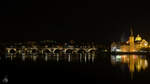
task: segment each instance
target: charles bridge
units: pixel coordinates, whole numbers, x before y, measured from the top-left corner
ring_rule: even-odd
[[[23,47],[8,47],[6,48],[6,52],[9,54],[23,54],[21,53],[30,54],[48,54],[61,53],[65,54],[70,53],[95,53],[97,49],[95,48],[97,47],[79,47],[77,48],[72,46],[70,47],[65,48],[63,47],[50,47],[46,46],[42,47],[32,46],[34,47],[21,46]]]

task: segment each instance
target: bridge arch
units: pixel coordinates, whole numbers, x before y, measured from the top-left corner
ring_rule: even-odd
[[[16,53],[16,49],[12,49],[14,48],[10,49],[9,53],[10,52],[11,53]]]
[[[90,53],[96,53],[96,50],[90,49],[92,50],[87,51]]]
[[[38,49],[34,48],[30,51],[32,51],[32,53],[38,53]]]
[[[57,53],[62,53],[62,50],[58,49],[56,49],[52,52]]]
[[[49,49],[45,49],[44,48],[43,53],[51,53],[51,50]]]
[[[67,53],[73,53],[75,51],[72,49],[68,49],[64,52]]]
[[[78,53],[85,53],[87,52],[83,49],[81,49],[76,52]]]

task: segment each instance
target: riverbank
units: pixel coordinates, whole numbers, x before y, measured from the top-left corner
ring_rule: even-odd
[[[150,52],[100,52],[103,53],[107,54],[118,55],[129,54],[134,55],[132,54],[141,55],[150,55]]]

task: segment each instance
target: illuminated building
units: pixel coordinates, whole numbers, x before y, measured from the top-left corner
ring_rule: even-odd
[[[142,39],[139,34],[138,34],[136,38],[135,37],[135,41],[141,41]]]
[[[132,27],[131,29],[131,34],[129,38],[129,44],[130,44],[129,48],[129,52],[134,52],[135,48],[134,47],[134,37]]]
[[[134,40],[133,30],[131,27],[130,34],[128,41],[124,42],[113,42],[111,45],[111,52],[140,52],[142,48],[150,48],[149,44],[145,39],[141,39],[143,38],[138,34],[135,38]]]
[[[111,45],[111,49],[112,53],[114,51],[116,51],[117,47],[117,45],[114,41]]]
[[[125,44],[122,43],[120,47],[121,52],[128,52],[130,48],[130,46],[128,44],[124,43]]]
[[[140,48],[141,47],[147,48],[148,46],[148,42],[144,39],[143,39],[140,44]]]

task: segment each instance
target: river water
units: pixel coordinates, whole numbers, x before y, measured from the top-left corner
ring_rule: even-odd
[[[6,56],[5,58],[0,58],[0,73],[1,79],[0,77],[1,82],[5,82],[3,81],[5,77],[8,78],[9,82],[18,83],[43,83],[45,84],[47,82],[55,84],[56,83],[66,83],[70,84],[75,83],[86,83],[84,82],[93,83],[99,83],[104,80],[116,81],[121,80],[149,80],[150,76],[150,72],[149,63],[150,65],[149,56],[147,55],[113,55],[101,53],[97,54],[87,53],[83,53],[85,54],[66,54],[64,55],[58,54],[41,56],[39,55],[25,56],[27,55],[18,56],[14,55],[10,56]]]

